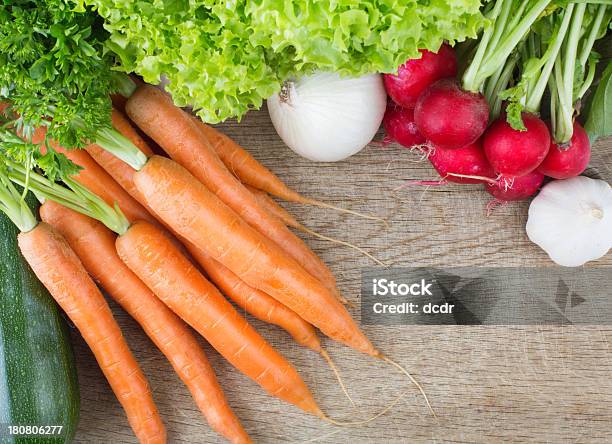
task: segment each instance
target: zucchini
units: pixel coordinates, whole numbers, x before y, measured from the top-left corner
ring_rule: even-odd
[[[67,325],[52,297],[38,280],[21,254],[17,244],[18,228],[0,211],[0,443],[65,443],[73,440],[79,414],[79,395],[76,371]],[[36,215],[36,202],[30,192],[27,198],[28,204]],[[46,426],[62,426],[61,432],[54,430],[55,434],[44,434],[53,430]],[[30,435],[24,436],[28,429],[14,426],[36,426],[29,429]]]

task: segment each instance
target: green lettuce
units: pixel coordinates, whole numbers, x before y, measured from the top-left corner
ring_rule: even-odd
[[[480,12],[480,0],[271,0],[80,0],[81,5],[93,6],[105,20],[105,28],[111,33],[106,46],[117,55],[122,71],[139,73],[149,83],[158,84],[164,75],[169,81],[167,88],[178,106],[191,106],[203,120],[213,123],[232,117],[240,117],[251,108],[259,108],[264,100],[279,90],[284,80],[300,76],[316,70],[335,71],[347,76],[375,72],[393,72],[407,59],[419,56],[418,49],[437,50],[444,40],[452,43],[475,37],[484,20]]]

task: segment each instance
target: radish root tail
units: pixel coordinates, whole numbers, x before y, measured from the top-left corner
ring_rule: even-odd
[[[438,418],[437,417],[425,392],[421,385],[416,380],[406,369],[396,362],[387,357],[383,355],[380,355],[380,358],[395,367],[401,372],[409,378],[411,382],[415,385],[424,398],[427,405],[430,411],[434,418]]]
[[[447,176],[451,176],[461,178],[470,179],[481,180],[481,181],[489,183],[493,185],[499,185],[500,183],[500,176],[496,177],[497,178],[492,178],[484,176],[472,175],[467,175],[455,173],[447,173],[446,177]]]
[[[432,156],[435,152],[435,146],[434,146],[428,142],[427,143],[414,145],[407,149],[411,152],[417,151],[420,155],[419,160],[417,161],[421,162],[427,159]]]
[[[393,189],[394,192],[410,186],[442,186],[448,184],[448,181],[445,179],[440,179],[438,180],[410,180],[406,181],[401,185]]]
[[[301,224],[298,224],[295,228],[303,232],[311,235],[320,239],[324,240],[341,245],[351,248],[361,253],[372,260],[376,263],[387,268],[387,264],[381,261],[366,251],[362,248],[348,242],[326,236],[312,230],[308,228]]]
[[[347,209],[335,206],[327,203],[312,199],[308,198],[304,198],[302,203],[329,209],[353,215],[362,218],[370,220],[374,220],[382,222],[386,228],[390,228],[388,222],[383,218],[376,216],[369,215],[352,210]]]
[[[485,208],[486,210],[486,217],[490,217],[493,213],[498,207],[506,205],[508,203],[507,201],[503,201],[499,199],[492,199],[487,203]]]
[[[320,353],[322,357],[323,357],[330,367],[334,373],[337,380],[343,392],[353,407],[355,408],[356,406],[345,385],[337,367],[326,350],[321,348]]]

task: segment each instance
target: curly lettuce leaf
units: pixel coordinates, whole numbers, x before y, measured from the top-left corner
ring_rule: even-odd
[[[162,1],[156,0],[80,0],[81,4],[95,7],[105,20],[105,29],[111,33],[106,45],[118,56],[122,70],[139,73],[149,83],[158,84],[163,76],[170,81],[166,87],[178,106],[190,105],[203,120],[214,123],[233,117],[240,117],[250,109],[260,107],[264,100],[279,90],[284,80],[319,70],[339,72],[343,75],[352,76],[373,72],[394,72],[406,59],[418,57],[418,49],[438,50],[443,41],[455,42],[475,37],[483,22],[479,0],[230,0],[225,1],[195,0]]]

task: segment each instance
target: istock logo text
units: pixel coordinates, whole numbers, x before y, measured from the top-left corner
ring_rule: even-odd
[[[390,295],[395,296],[406,296],[410,295],[415,296],[433,296],[433,295],[430,289],[434,282],[434,281],[427,282],[424,278],[420,282],[412,283],[397,283],[393,280],[381,279],[373,279],[372,294],[382,296]]]

